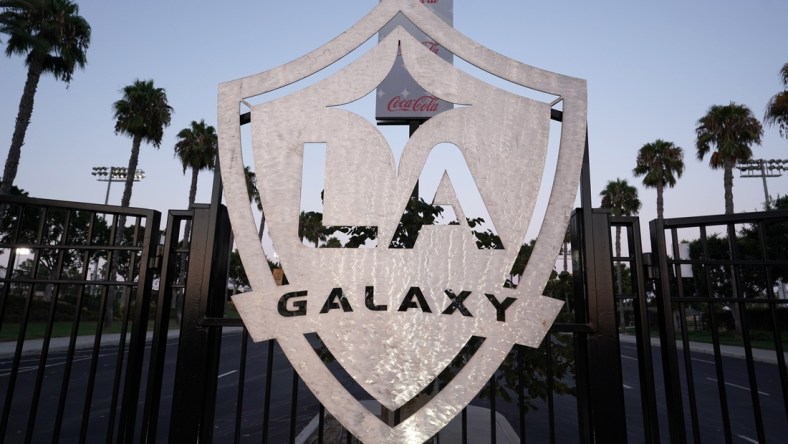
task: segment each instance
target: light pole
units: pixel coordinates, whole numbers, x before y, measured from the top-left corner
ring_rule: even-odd
[[[762,178],[765,197],[766,210],[770,210],[770,198],[768,192],[766,177],[781,177],[783,170],[788,170],[788,159],[754,159],[747,161],[741,162],[735,166],[740,170],[740,177],[758,178]]]
[[[91,174],[99,181],[103,181],[107,182],[107,188],[104,205],[107,205],[112,181],[113,182],[124,182],[127,178],[128,169],[124,167],[116,167],[113,166],[109,167],[92,167],[93,171]],[[144,179],[145,175],[145,171],[137,169],[134,175],[134,182]]]

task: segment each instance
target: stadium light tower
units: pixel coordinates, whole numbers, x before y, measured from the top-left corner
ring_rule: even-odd
[[[93,171],[91,174],[99,181],[103,181],[107,182],[107,188],[104,205],[107,205],[110,192],[111,184],[114,182],[125,182],[128,175],[128,169],[124,167],[116,167],[113,166],[109,167],[92,167]],[[143,170],[137,169],[134,175],[134,182],[144,179],[145,173]]]
[[[748,161],[737,163],[736,168],[740,170],[740,177],[758,178],[762,178],[765,197],[766,210],[771,209],[766,177],[781,177],[783,171],[788,169],[788,159],[753,159]]]

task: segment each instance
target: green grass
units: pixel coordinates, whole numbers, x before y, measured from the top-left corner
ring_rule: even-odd
[[[750,345],[754,348],[769,350],[775,350],[772,332],[763,330],[750,330]],[[718,334],[719,342],[721,345],[744,346],[743,339],[737,336],[734,331],[726,331]],[[711,331],[705,330],[703,331],[688,331],[687,334],[689,341],[703,343],[713,343]],[[621,328],[621,333],[625,334],[634,335],[635,331],[634,327]],[[782,339],[783,349],[788,349],[788,335],[782,335]],[[659,331],[651,329],[650,334],[651,337],[659,337]],[[676,331],[677,339],[681,339],[681,333]]]
[[[16,341],[18,337],[20,324],[18,323],[7,323],[2,325],[0,332],[0,342]],[[39,339],[45,337],[46,327],[46,322],[29,322],[25,334],[25,339]],[[73,326],[73,322],[69,321],[57,321],[53,323],[51,337],[70,337]],[[82,321],[79,326],[77,336],[92,336],[96,334],[97,325],[97,321]],[[102,334],[120,333],[122,329],[122,322],[119,320],[115,320],[110,327],[104,327]],[[174,319],[169,322],[169,328],[178,328],[177,322]],[[153,330],[153,321],[148,322],[148,330]],[[126,332],[130,331],[130,325]]]
[[[17,322],[5,322],[0,328],[0,342],[17,341],[20,324]],[[45,337],[46,327],[46,323],[42,321],[32,321],[28,323],[25,335],[25,339],[39,339]],[[71,334],[73,321],[54,321],[52,328],[52,333],[51,337],[69,337]],[[82,320],[79,325],[78,336],[92,336],[96,334],[97,322],[94,320]],[[103,328],[102,334],[120,333],[122,328],[122,322],[116,318],[111,327]],[[226,303],[224,317],[227,318],[238,318],[240,317],[232,302]],[[177,329],[179,326],[174,318],[169,321],[169,329]],[[148,322],[148,330],[153,331],[153,319]],[[131,326],[129,323],[129,330]]]

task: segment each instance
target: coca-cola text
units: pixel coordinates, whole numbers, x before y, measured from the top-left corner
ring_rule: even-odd
[[[388,111],[420,112],[436,112],[438,109],[438,98],[430,95],[426,95],[413,99],[406,99],[398,95],[390,100],[388,104]]]

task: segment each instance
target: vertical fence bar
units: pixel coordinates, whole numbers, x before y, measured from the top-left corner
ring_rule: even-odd
[[[628,248],[631,264],[632,281],[635,285],[633,297],[633,311],[635,318],[636,351],[638,360],[638,372],[640,384],[641,405],[644,427],[644,439],[647,444],[660,443],[656,394],[651,347],[651,341],[646,291],[646,281],[648,276],[641,241],[640,223],[637,217],[626,218],[628,234]]]
[[[272,386],[273,370],[274,348],[274,339],[268,341],[268,345],[266,367],[265,392],[264,395],[264,409],[262,425],[262,442],[267,443],[269,434],[270,418],[271,392]]]
[[[244,392],[245,386],[246,364],[248,349],[248,344],[249,338],[248,331],[244,328],[241,335],[241,346],[238,379],[238,385],[236,401],[236,411],[234,435],[234,443],[240,443],[241,435],[241,427],[243,412]]]
[[[173,284],[176,280],[176,268],[179,258],[177,253],[179,240],[178,236],[182,220],[187,217],[191,217],[191,211],[169,211],[162,253],[156,260],[161,261],[158,267],[160,271],[159,292],[159,298],[156,308],[156,315],[154,324],[145,400],[141,435],[145,442],[156,442],[159,411],[159,404],[163,379],[165,358],[168,336],[169,323],[173,292]]]
[[[136,418],[143,368],[145,346],[150,305],[151,288],[153,281],[153,275],[152,271],[155,265],[151,259],[156,257],[156,251],[159,244],[160,228],[160,212],[152,212],[146,217],[142,244],[144,248],[139,253],[139,266],[137,278],[136,293],[134,300],[134,311],[132,321],[132,329],[129,341],[128,362],[125,372],[125,376],[118,428],[119,442],[130,443],[136,442],[134,437]],[[138,243],[136,238],[139,234],[139,227],[140,219],[138,219],[133,246]],[[134,250],[130,250],[130,268],[134,267]],[[126,304],[128,312],[131,305],[130,297]],[[120,344],[121,349],[125,346],[125,342]],[[126,291],[130,292],[132,287],[127,287]]]
[[[651,244],[653,249],[657,251],[659,270],[659,285],[657,289],[657,306],[660,329],[660,336],[663,372],[663,378],[667,404],[669,434],[671,443],[686,443],[683,403],[677,358],[676,340],[673,322],[673,313],[666,245],[665,241],[663,220],[656,219],[650,222]]]
[[[593,263],[589,263],[587,256],[589,252],[584,245],[585,240],[590,234],[585,233],[585,222],[587,213],[590,214],[590,210],[576,209],[573,214],[570,221],[570,227],[572,250],[574,252],[572,266],[574,277],[573,282],[574,286],[573,293],[574,320],[576,324],[588,324],[587,283],[586,275],[593,272]],[[587,333],[579,332],[573,335],[576,376],[578,423],[578,443],[585,444],[592,439],[588,370],[589,366],[587,339]]]

